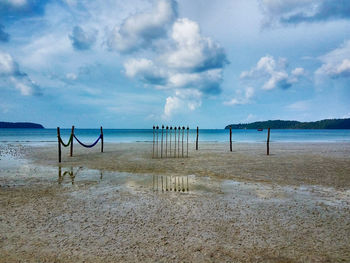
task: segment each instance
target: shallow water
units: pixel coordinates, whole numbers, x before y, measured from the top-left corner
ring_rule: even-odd
[[[271,130],[271,142],[337,142],[341,141],[350,142],[350,130],[277,130]],[[0,142],[18,142],[35,143],[33,142],[50,143],[57,142],[57,133],[56,129],[0,129]],[[153,129],[104,129],[104,139],[106,143],[111,142],[153,142]],[[266,142],[267,130],[259,131],[252,129],[250,130],[232,130],[232,140],[235,142]],[[229,140],[229,130],[221,129],[199,129],[199,141],[225,142]],[[80,129],[76,128],[75,133],[79,139],[83,140],[83,142],[89,144],[95,141],[100,134],[100,129]],[[61,138],[66,142],[70,135],[71,129],[61,129]],[[196,129],[189,129],[189,142],[195,142],[196,138]],[[181,131],[181,138],[184,131],[185,142],[187,139],[187,130]],[[161,140],[161,128],[158,133],[159,140]],[[166,130],[163,131],[164,141],[166,136]],[[172,132],[171,137],[174,141],[174,132]],[[170,132],[168,132],[168,140],[170,140]]]

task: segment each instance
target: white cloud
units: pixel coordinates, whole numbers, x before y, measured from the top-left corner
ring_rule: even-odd
[[[236,97],[228,101],[224,101],[223,104],[229,106],[242,105],[250,103],[251,99],[254,95],[255,92],[253,88],[251,87],[247,87],[243,92],[240,90],[236,91]]]
[[[215,95],[221,92],[220,85],[222,81],[223,66],[227,64],[226,54],[219,44],[207,37],[203,37],[200,33],[199,25],[195,22],[185,18],[182,18],[175,21],[169,33],[170,37],[164,40],[161,54],[154,53],[152,59],[148,58],[131,58],[126,60],[124,67],[126,76],[132,78],[136,78],[148,85],[152,84],[155,88],[172,89],[175,91],[175,95],[167,97],[164,109],[163,118],[169,118],[175,113],[181,112],[184,110],[194,110],[201,105],[202,96],[207,95]]]
[[[345,77],[350,76],[350,40],[349,40],[339,47],[340,48],[335,49],[328,53],[318,58],[323,62],[323,65],[318,69],[317,69],[315,73],[319,75],[327,75],[331,77]]]
[[[18,73],[18,67],[16,63],[14,61],[11,55],[0,51],[0,76],[3,76],[16,74],[17,71]]]
[[[166,28],[177,18],[177,9],[176,2],[172,0],[158,0],[158,1],[154,8],[149,12],[140,13],[129,16],[119,27],[115,27],[110,35],[107,43],[109,48],[121,52],[131,52],[149,46],[153,41],[166,35]]]
[[[202,101],[201,100],[202,96],[201,92],[195,89],[188,89],[186,90],[176,90],[175,94],[176,95],[167,97],[166,102],[164,108],[163,119],[169,119],[173,116],[172,115],[176,113],[187,112],[188,110],[192,111],[196,109],[201,106]]]
[[[328,53],[318,58],[323,62],[323,63],[321,67],[317,69],[315,73],[320,76],[326,75],[334,78],[341,77],[350,77],[350,40],[349,40],[345,42],[340,46],[341,47],[335,49]]]
[[[25,96],[36,95],[40,94],[40,89],[36,83],[29,78],[27,74],[20,71],[17,63],[13,59],[11,55],[7,53],[0,52],[0,78],[4,81],[5,85],[9,84],[16,89],[20,91],[21,95]]]
[[[227,61],[223,48],[217,43],[206,37],[201,36],[199,26],[197,23],[186,18],[182,18],[177,20],[174,24],[172,30],[171,37],[175,44],[175,48],[165,55],[166,62],[169,67],[189,71],[202,71],[215,68],[222,68]]]
[[[279,58],[277,62],[272,56],[267,55],[259,59],[256,66],[249,71],[245,71],[241,73],[240,78],[243,80],[261,80],[263,81],[261,89],[266,90],[271,90],[277,88],[287,89],[291,87],[292,84],[298,82],[299,78],[304,75],[304,68],[295,68],[291,73],[291,77],[287,72],[287,60],[284,58]]]
[[[137,77],[148,84],[155,84],[159,85],[164,84],[165,80],[167,76],[167,73],[154,64],[152,60],[141,58],[143,59],[130,59],[128,60],[124,63],[125,73],[129,78]]]
[[[350,16],[350,1],[322,0],[260,0],[260,5],[265,15],[265,19],[263,25],[268,26],[278,23],[287,24],[295,24],[305,22],[314,22],[325,21],[333,19],[348,19]]]
[[[81,27],[76,25],[73,29],[72,33],[69,37],[75,50],[85,50],[90,49],[92,45],[96,42],[96,36],[98,32],[97,30],[85,30]]]

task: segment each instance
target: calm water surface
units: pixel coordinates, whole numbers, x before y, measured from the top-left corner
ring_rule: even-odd
[[[271,142],[350,142],[350,130],[277,130],[271,130]],[[57,133],[56,129],[0,129],[0,142],[42,142],[44,143],[57,142]],[[153,139],[153,129],[104,129],[104,138],[105,142],[151,142]],[[259,130],[232,130],[232,137],[234,142],[266,142],[267,130],[260,131]],[[224,142],[229,140],[229,130],[221,129],[199,129],[199,141],[216,142]],[[75,133],[78,138],[87,143],[90,143],[97,139],[100,133],[100,129],[75,129]],[[64,141],[68,140],[70,133],[70,129],[61,129],[61,136]],[[189,142],[195,141],[196,133],[195,129],[190,129],[189,134]],[[161,128],[159,131],[159,138],[161,135]],[[187,131],[185,129],[185,141]],[[174,138],[174,130],[171,137]],[[165,137],[165,128],[164,135]]]

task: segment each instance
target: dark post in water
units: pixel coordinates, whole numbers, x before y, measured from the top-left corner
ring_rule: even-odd
[[[71,139],[70,154],[71,158],[73,155],[73,146],[74,136],[73,138],[74,134],[74,126],[72,126],[71,135]]]
[[[57,127],[57,131],[58,143],[58,158],[60,164],[61,162],[61,150],[60,135],[60,129],[61,128]]]
[[[163,158],[163,135],[164,125],[162,125],[161,141],[161,158]]]
[[[269,149],[270,135],[270,128],[268,128],[267,143],[267,155],[269,155]]]
[[[156,134],[157,132],[156,137],[156,155],[158,159],[158,136],[159,126],[156,126]]]
[[[175,143],[174,150],[174,158],[176,158],[176,138],[177,128],[175,125],[174,130],[174,145]]]
[[[187,159],[188,157],[188,146],[189,132],[189,128],[187,125]]]
[[[165,152],[165,156],[167,159],[167,149],[168,135],[168,128],[170,127],[166,126],[166,137]]]
[[[197,125],[197,129],[196,142],[196,150],[198,150],[198,136],[199,130]]]
[[[153,145],[152,158],[154,158],[155,143],[155,126],[153,126]]]
[[[104,142],[103,134],[103,130],[102,125],[100,129],[101,129],[101,154],[103,152]]]
[[[232,128],[230,125],[230,150],[232,153]]]

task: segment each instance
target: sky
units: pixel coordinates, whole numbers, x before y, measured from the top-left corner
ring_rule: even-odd
[[[102,126],[106,128],[150,128],[154,125],[176,125],[205,128],[224,128],[227,124],[279,119],[286,120],[311,121],[330,118],[350,118],[350,0],[170,0],[103,0],[99,1],[87,0],[0,0],[0,121],[40,123],[49,128],[59,127],[96,128]]]

